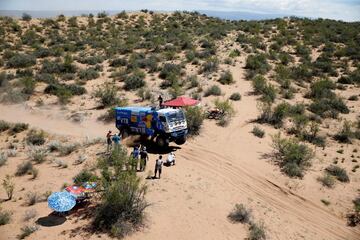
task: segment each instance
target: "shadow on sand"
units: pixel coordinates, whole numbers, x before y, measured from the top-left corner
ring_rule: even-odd
[[[54,212],[53,212],[48,215],[48,216],[37,219],[36,223],[40,225],[40,226],[49,227],[58,226],[62,224],[66,221],[66,217],[63,215],[58,214]]]

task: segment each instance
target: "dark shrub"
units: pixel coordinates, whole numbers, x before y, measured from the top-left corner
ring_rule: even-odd
[[[212,58],[210,59],[209,59],[203,63],[201,73],[209,73],[216,72],[218,69],[218,60],[216,58]]]
[[[36,64],[36,59],[34,56],[26,54],[22,54],[18,53],[19,54],[16,54],[7,61],[7,67],[12,68],[21,68],[30,67]]]
[[[144,80],[145,74],[142,72],[136,72],[130,75],[131,76],[126,77],[124,87],[125,90],[135,90],[140,88],[146,85]]]
[[[181,67],[178,65],[174,64],[166,63],[163,67],[159,75],[160,78],[169,80],[173,77],[175,76],[179,76],[181,72]]]
[[[0,133],[5,131],[9,129],[10,129],[11,125],[11,124],[3,120],[0,120]]]
[[[98,180],[98,177],[93,173],[88,170],[84,169],[85,170],[80,171],[73,179],[74,184],[80,185],[86,182],[94,182]]]
[[[221,95],[221,91],[220,87],[216,86],[217,85],[213,85],[207,89],[204,94],[205,97],[213,95],[214,96],[219,96]]]
[[[48,48],[41,47],[37,48],[34,52],[34,55],[38,58],[43,58],[48,57],[53,55],[53,52]]]
[[[227,217],[233,222],[248,223],[250,222],[252,217],[251,214],[251,210],[247,209],[243,204],[236,204],[234,208]]]
[[[80,79],[85,80],[90,80],[98,78],[100,76],[98,71],[93,68],[89,68],[79,71],[78,75]]]
[[[112,84],[108,83],[98,88],[95,92],[95,97],[96,97],[100,98],[102,106],[112,106],[116,105],[119,101],[119,99],[117,96],[117,90],[114,84]]]
[[[241,96],[240,93],[235,93],[231,94],[231,96],[229,98],[230,100],[237,101],[241,100]]]
[[[231,72],[229,71],[224,72],[226,73],[221,74],[220,79],[219,77],[219,82],[224,85],[226,85],[234,83],[234,80]]]
[[[317,81],[311,85],[311,89],[309,93],[308,92],[307,97],[318,99],[325,98],[334,98],[335,96],[335,94],[331,91],[336,88],[336,84],[331,81],[327,79],[325,79]]]
[[[323,184],[321,185],[328,187],[328,188],[332,188],[335,184],[335,178],[331,175],[327,173],[325,174],[324,175],[324,176],[318,178],[317,180]]]
[[[275,157],[278,162],[284,173],[291,177],[303,177],[303,174],[306,169],[311,166],[311,159],[313,158],[314,154],[311,149],[304,144],[299,143],[296,139],[291,139],[281,138],[280,133],[272,137],[273,144],[273,148],[275,151]]]
[[[253,131],[252,129],[252,133],[256,136],[260,138],[263,138],[265,135],[265,131],[258,127],[259,126],[254,126]]]
[[[188,130],[189,135],[197,135],[200,133],[201,127],[203,123],[204,118],[204,114],[201,108],[199,107],[188,107],[185,112],[187,123]]]
[[[24,123],[16,123],[11,127],[10,132],[12,134],[19,133],[28,129],[29,125]]]
[[[126,66],[128,63],[126,59],[127,58],[119,58],[111,60],[109,65],[112,67]]]
[[[41,130],[38,131],[33,129],[29,131],[27,135],[26,140],[28,144],[37,145],[43,145],[45,142],[45,132]]]
[[[59,97],[60,96],[66,92],[71,95],[70,96],[70,97],[73,95],[82,95],[86,93],[86,89],[84,87],[74,84],[68,84],[70,85],[56,83],[54,84],[50,84],[45,88],[44,93],[54,95]]]
[[[23,13],[22,16],[22,20],[26,21],[30,21],[32,19],[31,15],[27,13]]]
[[[0,211],[0,226],[5,225],[9,223],[11,219],[11,213],[8,211],[3,211],[1,208]]]
[[[252,240],[265,240],[266,238],[265,228],[263,224],[264,223],[259,224],[255,223],[251,223],[250,226],[249,231],[250,229],[249,238],[247,239]]]
[[[337,178],[337,180],[341,181],[342,182],[349,182],[350,180],[345,169],[342,168],[334,165],[330,165],[330,166],[326,168],[326,171],[331,175]]]
[[[266,86],[267,85],[266,80],[262,75],[258,75],[252,79],[252,84],[253,90],[255,94],[262,94],[264,89]]]
[[[33,79],[32,77],[26,77],[21,79],[21,83],[23,86],[22,93],[26,94],[27,95],[31,95],[34,91],[36,83]]]
[[[18,165],[17,168],[15,175],[18,176],[22,176],[26,174],[30,174],[33,168],[33,164],[29,161],[25,161],[27,162],[24,162]]]
[[[56,78],[51,74],[45,73],[40,73],[35,76],[35,80],[40,82],[49,83],[47,84],[54,83],[56,82]]]
[[[263,74],[267,73],[271,68],[267,61],[267,58],[265,54],[259,54],[255,55],[249,55],[246,61],[246,66],[244,67],[256,73]]]
[[[312,112],[322,117],[329,117],[336,118],[338,114],[339,113],[343,113],[345,114],[349,113],[349,110],[345,103],[343,102],[341,98],[335,98],[329,99],[325,98],[323,99],[315,100],[314,102],[310,104],[309,109]]]
[[[351,143],[351,139],[353,136],[353,134],[351,130],[351,123],[349,121],[345,121],[343,125],[341,130],[336,134],[335,133],[334,139],[341,143]]]

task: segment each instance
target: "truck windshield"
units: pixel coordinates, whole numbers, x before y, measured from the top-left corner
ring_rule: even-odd
[[[184,113],[181,111],[177,111],[175,112],[168,113],[166,116],[169,123],[170,122],[183,121],[185,118]]]

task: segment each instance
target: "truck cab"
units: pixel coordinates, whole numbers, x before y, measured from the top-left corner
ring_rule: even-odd
[[[155,139],[159,146],[167,146],[170,142],[174,142],[179,145],[185,143],[187,134],[188,132],[186,118],[184,112],[180,109],[173,109],[169,108],[161,109],[157,109],[149,107],[119,107],[115,109],[116,115],[116,126],[125,138],[128,134],[136,134]]]

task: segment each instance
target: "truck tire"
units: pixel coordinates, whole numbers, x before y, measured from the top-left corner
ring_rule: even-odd
[[[156,139],[156,143],[160,148],[164,148],[168,147],[169,143],[169,140],[166,138],[162,136],[158,136]]]
[[[178,145],[183,145],[186,141],[186,137],[183,138],[177,139],[176,138],[175,143]]]
[[[128,136],[129,138],[130,133],[129,129],[125,128],[121,129],[121,134],[123,139],[127,138]]]

